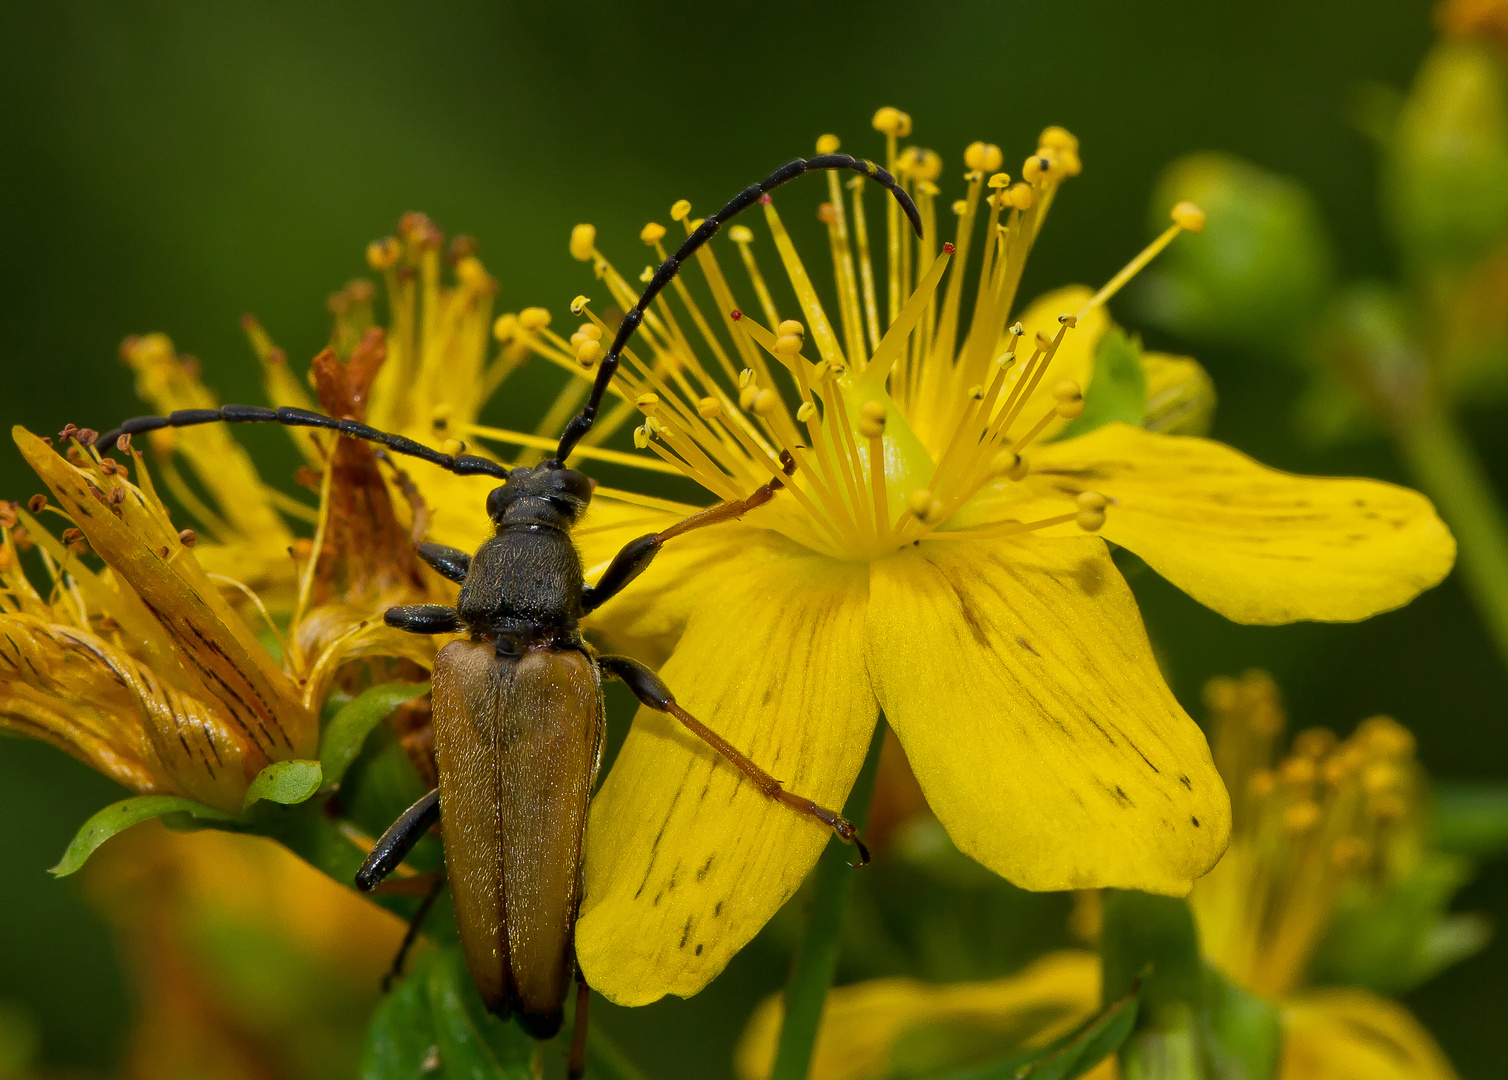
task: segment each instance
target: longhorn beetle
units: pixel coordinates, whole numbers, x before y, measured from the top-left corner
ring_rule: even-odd
[[[675,253],[661,264],[618,329],[582,411],[568,422],[553,457],[537,466],[509,469],[479,455],[441,453],[402,436],[305,410],[232,405],[129,420],[100,440],[109,449],[124,435],[215,422],[265,422],[327,429],[423,460],[457,474],[501,479],[487,496],[486,511],[497,532],[474,553],[423,542],[417,552],[436,572],[461,585],[458,604],[391,607],[384,613],[387,625],[417,634],[468,634],[442,647],[433,665],[432,698],[438,786],[409,808],[378,841],[356,877],[357,887],[369,892],[399,865],[416,842],[439,820],[456,917],[469,970],[488,1009],[500,1016],[516,1015],[526,1033],[543,1040],[558,1033],[573,971],[578,981],[577,1018],[570,1053],[570,1075],[582,1073],[588,987],[576,964],[573,934],[582,888],[581,862],[588,803],[599,765],[604,725],[602,678],[620,678],[643,704],[673,716],[751,780],[763,794],[822,824],[869,857],[853,825],[839,814],[791,791],[684,709],[653,671],[624,655],[597,655],[583,639],[577,622],[618,593],[646,569],[666,542],[687,532],[737,518],[772,499],[781,484],[774,479],[743,499],[721,503],[625,545],[595,584],[588,585],[570,531],[591,500],[592,483],[565,463],[577,443],[591,428],[624,349],[656,296],[723,223],[788,181],[813,170],[854,170],[876,180],[895,196],[919,236],[923,230],[915,204],[886,170],[844,154],[826,154],[793,161],[742,191],[693,230]]]

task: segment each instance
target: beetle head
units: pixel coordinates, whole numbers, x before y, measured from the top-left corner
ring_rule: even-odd
[[[579,471],[546,463],[536,467],[522,466],[514,469],[504,483],[490,492],[487,502],[488,517],[496,524],[536,522],[569,529],[590,502],[594,482]]]

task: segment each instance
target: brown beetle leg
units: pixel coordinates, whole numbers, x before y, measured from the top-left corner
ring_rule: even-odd
[[[589,996],[590,990],[578,962],[576,971],[577,983],[577,994],[568,1059],[567,1074],[568,1080],[578,1080],[585,1075],[585,1057],[588,1027]]]
[[[797,794],[784,790],[780,781],[771,776],[724,739],[678,705],[669,689],[652,670],[626,656],[604,655],[597,659],[603,671],[623,681],[644,705],[671,715],[752,780],[764,795],[830,828],[843,841],[855,845],[859,855],[858,867],[869,863],[869,853],[853,824],[837,813]]]
[[[382,992],[387,993],[395,981],[402,977],[407,957],[422,930],[423,924],[445,885],[444,877],[439,875],[424,897],[411,920],[398,951],[388,972],[384,975],[381,985]]]
[[[587,586],[583,591],[583,609],[590,612],[617,594],[649,566],[665,542],[693,530],[740,518],[749,511],[770,501],[781,486],[780,480],[773,479],[743,499],[720,503],[685,518],[663,531],[642,536],[630,542],[617,554],[594,586]]]

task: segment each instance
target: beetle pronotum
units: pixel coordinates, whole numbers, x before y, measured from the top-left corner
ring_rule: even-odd
[[[100,441],[108,449],[123,435],[215,422],[266,422],[327,429],[430,462],[456,474],[490,476],[504,481],[487,495],[487,512],[497,531],[475,554],[423,542],[418,553],[437,572],[462,585],[457,606],[421,605],[387,609],[387,625],[419,634],[468,633],[440,649],[434,665],[432,697],[438,786],[403,814],[375,845],[355,881],[363,891],[376,887],[438,819],[461,942],[471,974],[488,1008],[501,1016],[515,1015],[526,1032],[542,1040],[558,1033],[572,974],[578,979],[578,1002],[569,1065],[571,1076],[582,1074],[587,986],[576,964],[573,933],[581,892],[581,860],[588,801],[598,772],[604,722],[602,677],[620,678],[643,704],[670,714],[753,781],[765,795],[826,826],[869,858],[852,824],[835,812],[792,792],[685,710],[654,672],[626,656],[597,655],[582,637],[577,622],[644,572],[665,542],[692,530],[734,519],[773,498],[781,483],[773,479],[743,499],[721,503],[625,545],[595,584],[588,585],[569,531],[591,499],[589,478],[565,464],[574,446],[591,428],[623,352],[649,305],[695,251],[713,237],[725,221],[767,196],[772,189],[811,170],[850,169],[872,178],[893,193],[919,235],[921,220],[911,199],[887,171],[844,153],[793,160],[704,219],[655,273],[617,331],[583,409],[566,425],[554,457],[535,467],[507,468],[475,454],[446,454],[364,424],[298,409],[230,405],[128,420]]]

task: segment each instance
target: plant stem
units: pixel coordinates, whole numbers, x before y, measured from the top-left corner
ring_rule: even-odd
[[[1504,661],[1508,664],[1508,520],[1477,453],[1448,413],[1436,406],[1429,406],[1399,429],[1399,448],[1422,488],[1430,495],[1457,539],[1462,580]]]
[[[770,1080],[807,1080],[828,989],[835,973],[840,945],[840,929],[854,871],[847,863],[851,849],[836,840],[829,843],[816,868],[812,903],[805,937],[795,958],[792,974],[785,992],[784,1013],[776,1057]],[[864,762],[845,805],[844,815],[861,831],[866,823],[885,730],[883,716],[877,725]]]

